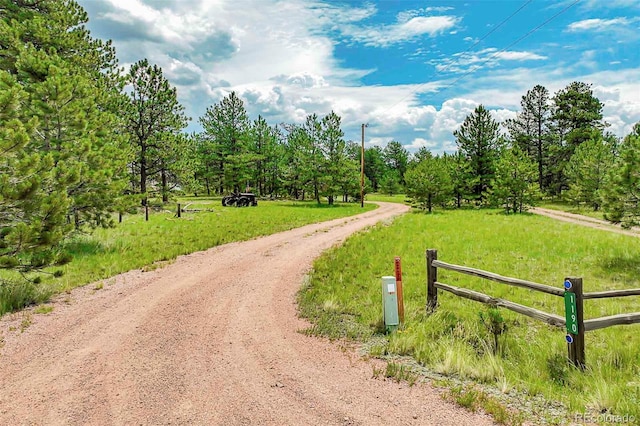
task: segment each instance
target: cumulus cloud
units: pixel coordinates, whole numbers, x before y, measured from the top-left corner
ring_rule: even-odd
[[[341,115],[346,138],[359,141],[361,124],[370,123],[366,133],[367,144],[384,145],[394,138],[413,151],[424,145],[435,152],[453,152],[456,148],[453,133],[478,104],[483,103],[499,121],[512,117],[518,109],[521,96],[536,83],[543,84],[553,93],[573,80],[594,83],[594,90],[605,102],[605,118],[617,135],[625,135],[640,117],[640,85],[637,80],[640,69],[618,70],[614,73],[575,74],[560,66],[547,64],[547,54],[527,50],[499,52],[495,47],[454,56],[450,63],[442,60],[433,63],[438,69],[461,72],[480,66],[493,68],[490,74],[475,74],[473,80],[462,78],[445,98],[442,90],[451,86],[452,79],[434,78],[428,84],[362,85],[363,78],[375,69],[349,68],[335,58],[336,45],[345,41],[377,47],[401,47],[404,42],[442,35],[458,29],[460,19],[445,9],[424,8],[397,14],[389,23],[372,25],[378,11],[373,1],[359,8],[348,4],[317,0],[163,0],[79,0],[89,13],[92,32],[100,37],[113,39],[122,63],[132,63],[144,57],[161,66],[172,84],[177,85],[179,98],[194,119],[189,130],[198,130],[197,119],[206,109],[234,91],[243,99],[251,117],[263,116],[271,123],[301,123],[311,113],[326,115],[332,110]],[[536,64],[535,68],[499,68],[498,64]],[[414,52],[420,56],[435,54],[430,45]],[[433,101],[432,95],[438,96],[436,105],[423,100]]]

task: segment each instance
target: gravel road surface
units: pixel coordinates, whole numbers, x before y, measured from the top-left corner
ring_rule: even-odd
[[[360,359],[350,347],[299,333],[309,325],[297,316],[295,296],[314,259],[325,249],[341,242],[353,232],[409,210],[401,204],[381,203],[378,209],[357,216],[316,224],[245,242],[229,244],[178,258],[174,263],[151,272],[132,271],[105,281],[101,290],[94,283],[56,298],[52,314],[34,314],[28,310],[3,317],[0,324],[0,425],[113,425],[433,425],[478,426],[494,424],[487,415],[468,412],[447,402],[428,384],[413,386],[372,378],[373,367],[383,368],[380,361]]]

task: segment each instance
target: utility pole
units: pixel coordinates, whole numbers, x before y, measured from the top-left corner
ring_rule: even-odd
[[[361,200],[361,206],[363,209],[364,205],[364,153],[365,127],[368,127],[368,124],[362,124],[361,153],[361,183],[360,187],[361,191],[360,190]]]

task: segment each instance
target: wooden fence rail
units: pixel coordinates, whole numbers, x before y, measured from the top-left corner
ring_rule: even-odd
[[[584,336],[586,331],[591,331],[617,325],[626,325],[640,323],[640,312],[603,317],[588,320],[584,320],[584,299],[595,299],[634,296],[640,295],[640,289],[631,289],[584,293],[582,279],[570,277],[565,279],[564,289],[510,277],[503,276],[478,269],[447,263],[437,260],[437,250],[430,249],[426,251],[427,266],[427,310],[433,312],[437,307],[437,301],[438,289],[446,291],[458,296],[496,307],[501,307],[544,322],[553,326],[567,329],[568,354],[570,362],[581,369],[585,368]],[[438,281],[438,269],[444,269],[493,281],[500,283],[523,288],[565,298],[566,314],[564,318],[557,315],[548,313],[503,299],[497,298],[475,291],[449,285]]]

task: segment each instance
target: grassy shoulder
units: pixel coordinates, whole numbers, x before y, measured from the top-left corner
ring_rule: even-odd
[[[416,213],[402,216],[389,225],[380,225],[347,240],[343,246],[326,252],[315,264],[312,275],[299,296],[301,313],[315,323],[310,332],[337,338],[347,337],[364,341],[377,337],[369,352],[375,355],[407,355],[432,372],[479,384],[501,395],[516,394],[562,403],[570,413],[610,413],[640,418],[640,336],[637,325],[613,327],[586,333],[587,372],[581,373],[568,366],[565,336],[561,330],[506,310],[499,310],[507,329],[499,336],[497,349],[487,319],[488,311],[483,305],[440,291],[437,311],[429,316],[425,311],[426,293],[425,249],[436,248],[440,260],[559,287],[567,276],[583,276],[586,291],[592,291],[640,287],[640,249],[636,238],[583,227],[533,215],[504,215],[498,211],[467,210],[441,212],[429,215]],[[440,270],[438,281],[478,291],[563,316],[564,307],[562,298]],[[380,341],[381,303],[380,276],[393,275],[393,256],[402,256],[406,321],[402,329]],[[624,298],[586,301],[585,319],[638,311],[638,298]],[[547,409],[531,407],[529,415],[554,421],[551,407]],[[563,423],[567,420],[555,418],[556,422]]]
[[[246,240],[287,230],[309,224],[357,214],[377,207],[373,204],[365,204],[364,210],[356,203],[337,204],[333,206],[312,202],[260,201],[258,206],[246,208],[222,207],[218,198],[186,198],[178,200],[182,206],[201,212],[185,212],[180,219],[176,217],[177,204],[166,205],[159,211],[151,211],[148,223],[144,219],[144,214],[125,215],[122,223],[112,229],[97,229],[92,234],[77,235],[66,242],[64,249],[74,257],[67,265],[48,269],[38,279],[39,283],[35,285],[27,282],[20,276],[13,276],[3,273],[3,277],[10,277],[17,283],[13,286],[0,285],[0,315],[18,307],[34,302],[42,302],[55,293],[65,291],[94,281],[111,277],[120,273],[139,268],[152,269],[171,261],[178,256],[206,249],[226,243]]]

